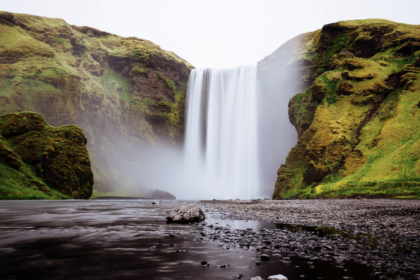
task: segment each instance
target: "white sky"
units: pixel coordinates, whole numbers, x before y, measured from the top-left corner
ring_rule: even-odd
[[[382,18],[394,21],[420,25],[420,0],[362,0],[343,1],[331,0],[225,0],[125,0],[111,1],[75,0],[71,1],[55,0],[0,0],[0,10],[19,13],[24,13],[65,19],[69,24],[89,26],[123,36],[133,36],[149,40],[168,50],[172,51],[198,68],[210,67],[215,68],[233,67],[246,64],[255,64],[288,40],[302,33],[319,29],[325,24],[348,19]]]

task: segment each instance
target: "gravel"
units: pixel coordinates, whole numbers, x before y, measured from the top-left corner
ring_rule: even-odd
[[[379,279],[420,279],[420,201],[409,200],[371,199],[351,200],[282,200],[278,201],[264,200],[233,200],[225,201],[216,200],[199,202],[206,212],[214,217],[230,220],[255,220],[277,224],[277,229],[264,229],[258,232],[250,230],[233,230],[227,227],[215,227],[203,223],[203,231],[200,235],[200,239],[211,239],[215,242],[225,243],[227,247],[238,247],[258,251],[261,257],[273,255],[281,256],[284,263],[293,265],[294,259],[306,259],[309,265],[316,265],[320,261],[329,261],[334,263],[337,268],[342,268],[346,262],[354,262],[372,268],[372,276]]]

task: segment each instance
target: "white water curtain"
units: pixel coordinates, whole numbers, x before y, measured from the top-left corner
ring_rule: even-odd
[[[190,75],[187,96],[185,154],[186,177],[190,173],[202,177],[197,184],[197,189],[204,188],[208,200],[209,191],[213,198],[233,199],[238,198],[242,199],[255,198],[258,194],[259,182],[257,132],[256,66],[242,66],[237,68],[225,69],[194,69]]]

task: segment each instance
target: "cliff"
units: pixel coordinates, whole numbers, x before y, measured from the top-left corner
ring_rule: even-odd
[[[274,78],[282,73],[270,70],[281,68],[283,73],[291,69],[289,82],[302,93],[297,94],[289,101],[289,117],[298,134],[298,142],[288,155],[285,164],[280,166],[273,196],[274,199],[295,197],[302,198],[331,198],[365,196],[420,198],[420,133],[418,129],[420,122],[420,26],[409,25],[382,20],[354,20],[325,25],[321,30],[297,36],[259,63],[261,71],[271,71]]]
[[[130,195],[139,195],[136,191],[139,187],[128,180],[123,167],[129,165],[131,161],[143,156],[139,151],[146,153],[150,147],[176,145],[182,141],[183,133],[185,93],[189,75],[192,66],[172,52],[163,50],[157,45],[149,41],[133,37],[126,38],[88,27],[73,26],[63,20],[29,15],[0,12],[0,114],[23,111],[32,111],[41,114],[49,124],[56,126],[75,124],[82,128],[88,140],[88,147],[95,179],[94,191],[100,193],[116,193]]]
[[[0,115],[0,199],[60,199],[64,198],[87,199],[92,195],[93,175],[86,145],[87,140],[80,128],[74,125],[67,125],[59,127],[49,126],[40,115],[32,112],[22,112],[18,113]]]

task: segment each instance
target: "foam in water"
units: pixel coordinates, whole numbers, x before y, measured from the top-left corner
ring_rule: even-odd
[[[257,66],[242,66],[237,68],[225,69],[196,69],[191,72],[188,84],[186,118],[185,161],[187,172],[201,174],[200,185],[197,185],[197,189],[206,188],[206,194],[210,191],[214,198],[256,198],[258,194],[259,183],[257,129],[257,111],[256,88]]]

